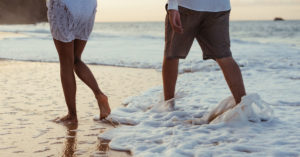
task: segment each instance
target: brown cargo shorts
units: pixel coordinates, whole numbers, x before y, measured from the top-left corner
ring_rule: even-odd
[[[230,11],[216,12],[204,12],[196,11],[181,7],[179,7],[179,11],[181,16],[181,22],[185,33],[181,34],[174,32],[169,21],[168,13],[165,20],[165,49],[164,54],[167,59],[185,59],[189,52],[195,38],[196,38],[202,50],[204,60],[211,59],[218,59],[232,56],[230,48],[229,22]]]

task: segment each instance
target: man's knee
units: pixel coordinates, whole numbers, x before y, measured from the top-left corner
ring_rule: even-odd
[[[225,65],[232,64],[237,65],[237,63],[235,61],[232,57],[226,57],[224,58],[216,59],[216,61],[220,66]]]
[[[164,57],[164,63],[178,63],[179,61],[179,59],[177,58],[170,58]]]

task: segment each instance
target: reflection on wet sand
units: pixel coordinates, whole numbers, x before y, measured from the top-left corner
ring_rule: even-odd
[[[108,140],[104,140],[100,139],[97,148],[98,146],[98,149],[99,153],[103,154],[107,154],[106,153],[104,153],[109,151],[109,141]]]
[[[23,62],[0,60],[0,157],[19,156],[25,157],[40,156],[47,156],[51,157],[62,156],[97,156],[120,157],[128,157],[131,153],[114,151],[109,148],[108,141],[99,140],[98,135],[113,128],[112,124],[94,121],[94,117],[99,114],[98,105],[90,89],[77,78],[77,112],[79,121],[78,125],[63,125],[52,122],[57,117],[64,116],[67,112],[59,75],[59,63]],[[104,66],[90,66],[96,77],[102,90],[107,93],[112,109],[120,107],[123,100],[128,97],[136,95],[154,86],[160,85],[161,81],[161,77],[159,73],[153,70],[123,68]],[[141,76],[149,79],[141,79]]]
[[[74,123],[72,124],[64,124],[63,126],[65,127],[66,131],[66,133],[64,145],[63,152],[62,156],[69,157],[84,155],[87,152],[78,150],[77,147],[80,143],[77,139],[78,125],[79,124]],[[97,146],[95,151],[94,152],[93,156],[107,156],[105,157],[112,156],[112,157],[116,156],[120,157],[131,156],[131,154],[129,151],[123,152],[114,151],[109,148],[109,142],[111,141],[107,140],[99,139],[97,143]],[[104,132],[104,130],[100,128],[99,129],[99,133],[93,135],[96,136]],[[81,142],[82,145],[85,142]]]
[[[69,157],[69,156],[73,156],[76,151],[77,147],[77,136],[76,138],[78,125],[77,123],[73,124],[66,124],[65,126],[67,129],[66,133],[67,133],[66,137],[65,146],[63,152],[64,156]]]
[[[109,147],[109,142],[111,141],[107,140],[99,139],[99,142],[97,146],[98,150],[95,154],[103,156],[111,156],[124,157],[128,155],[129,156],[131,156],[131,152],[129,151],[117,152],[119,151],[112,151]]]

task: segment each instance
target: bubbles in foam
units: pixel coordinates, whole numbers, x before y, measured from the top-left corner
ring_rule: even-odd
[[[241,102],[237,105],[235,105],[235,102],[233,96],[229,97],[221,102],[212,112],[210,112],[208,116],[214,115],[218,115],[220,116],[214,118],[211,122],[213,124],[223,122],[227,123],[231,123],[235,122],[237,123],[242,122],[240,123],[253,122],[259,122],[268,121],[272,120],[273,115],[273,111],[267,103],[263,101],[259,95],[257,94],[250,94],[248,95],[243,97]]]

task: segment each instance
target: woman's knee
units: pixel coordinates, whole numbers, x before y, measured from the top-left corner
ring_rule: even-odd
[[[74,64],[74,57],[72,56],[63,55],[59,55],[60,64],[63,66],[73,66]]]
[[[74,62],[75,67],[76,66],[80,64],[81,62],[82,64],[82,62],[81,58],[77,57],[75,57]]]

